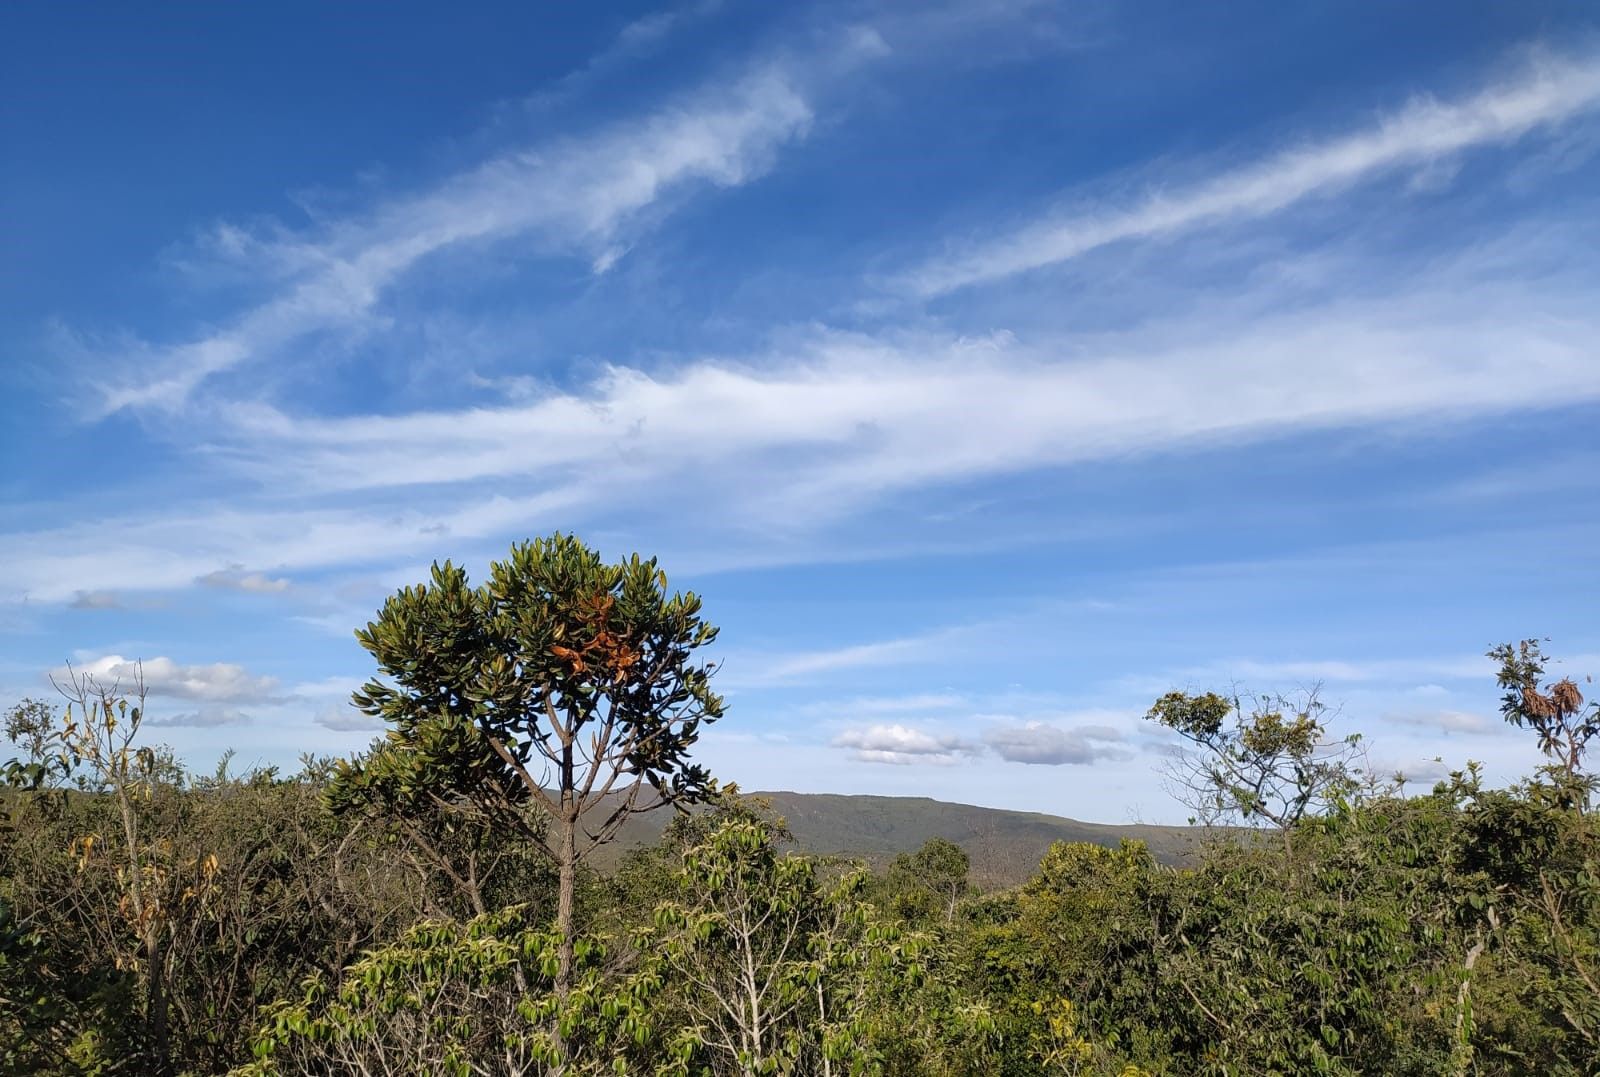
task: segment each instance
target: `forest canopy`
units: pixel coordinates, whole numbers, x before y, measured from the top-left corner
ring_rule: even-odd
[[[515,546],[479,586],[449,562],[391,598],[357,637],[376,665],[354,704],[386,723],[386,735],[352,759],[305,758],[298,770],[193,771],[151,737],[143,686],[68,670],[59,700],[21,699],[6,711],[4,737],[16,750],[0,777],[0,1074],[1108,1074],[1589,1074],[1600,1072],[1600,847],[1585,749],[1600,729],[1600,710],[1574,678],[1551,679],[1539,640],[1494,647],[1505,720],[1534,736],[1550,764],[1503,788],[1469,765],[1418,796],[1374,773],[1316,695],[1164,694],[1146,716],[1187,746],[1168,777],[1199,823],[1183,864],[1161,864],[1144,844],[1056,843],[1022,886],[981,890],[964,847],[941,837],[876,866],[800,849],[769,804],[709,775],[692,757],[699,731],[726,711],[702,649],[717,636],[694,594],[673,592],[655,560],[608,562],[575,538],[559,535]],[[656,808],[671,816],[660,840],[598,864],[593,857],[631,816]]]

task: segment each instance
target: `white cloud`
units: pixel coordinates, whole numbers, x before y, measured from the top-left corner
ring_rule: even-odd
[[[741,361],[703,359],[658,372],[615,365],[581,391],[556,392],[513,406],[345,418],[297,418],[264,406],[235,409],[223,437],[226,455],[262,482],[307,481],[321,491],[376,490],[527,476],[551,491],[561,475],[603,472],[611,486],[590,496],[613,497],[619,488],[647,489],[684,474],[732,492],[752,511],[806,508],[817,516],[848,509],[860,498],[900,489],[1187,446],[1246,443],[1291,433],[1428,419],[1453,420],[1600,399],[1600,367],[1592,359],[1600,321],[1571,285],[1534,291],[1505,279],[1487,280],[1470,270],[1439,273],[1434,280],[1385,298],[1328,305],[1227,325],[1169,323],[1118,336],[1017,341],[1004,334],[980,340],[911,334],[878,337],[816,330],[798,345]]]
[[[1600,55],[1536,58],[1519,77],[1492,85],[1476,94],[1450,103],[1423,98],[1355,133],[1298,146],[1182,190],[1155,193],[1119,209],[1094,209],[1032,224],[1015,233],[971,251],[925,263],[906,277],[903,285],[914,294],[932,296],[1068,260],[1120,241],[1164,236],[1229,219],[1260,217],[1275,213],[1305,199],[1334,192],[1399,169],[1419,168],[1438,176],[1451,156],[1479,147],[1510,143],[1536,130],[1551,128],[1600,106]]]
[[[234,564],[225,569],[210,572],[197,578],[196,582],[209,588],[242,591],[250,593],[280,593],[289,589],[291,582],[285,578],[274,578],[258,572],[246,572],[241,564]]]
[[[0,535],[0,556],[8,557],[15,574],[8,580],[18,599],[51,602],[68,601],[82,588],[127,588],[132,580],[148,591],[176,589],[194,584],[194,563],[278,563],[291,570],[380,563],[392,559],[460,555],[461,544],[480,538],[555,526],[564,519],[556,511],[575,502],[576,491],[560,491],[515,499],[495,492],[476,500],[457,495],[423,510],[415,504],[370,504],[360,508],[322,508],[294,502],[256,508],[240,498],[241,508],[172,509],[163,514],[117,518],[114,533],[94,533],[72,526]],[[436,530],[447,521],[447,533]]]
[[[78,674],[87,674],[103,684],[120,684],[123,690],[130,689],[141,680],[151,697],[164,697],[214,703],[269,700],[274,697],[278,685],[273,678],[253,675],[238,665],[226,663],[203,665],[182,665],[165,656],[139,660],[112,654],[86,661],[73,667]],[[63,667],[52,671],[52,676],[61,681],[72,672]]]
[[[1457,733],[1476,734],[1488,732],[1495,728],[1497,723],[1479,714],[1454,710],[1395,713],[1387,716],[1386,721],[1392,724],[1445,733]]]
[[[1113,728],[1102,726],[1082,726],[1068,730],[1046,722],[1032,721],[1026,723],[1007,725],[985,731],[984,742],[1001,758],[1010,762],[1039,765],[1082,765],[1109,758],[1123,758],[1126,754],[1122,749],[1106,746],[1123,740],[1121,733]]]
[[[1250,689],[1257,686],[1265,690],[1288,683],[1303,684],[1391,683],[1426,678],[1480,681],[1493,675],[1493,664],[1485,656],[1465,656],[1453,657],[1411,657],[1390,659],[1350,660],[1323,659],[1307,660],[1260,660],[1244,659],[1222,660],[1184,671],[1184,676],[1224,683],[1238,682],[1241,688]]]
[[[342,732],[362,732],[372,734],[380,733],[386,726],[381,720],[370,717],[349,704],[325,706],[314,715],[315,722],[327,729]]]
[[[821,700],[804,704],[796,709],[801,713],[814,716],[823,714],[865,716],[909,714],[923,714],[936,711],[948,711],[966,706],[968,701],[963,695],[946,692],[913,692],[905,695],[893,696],[862,696],[833,700]]]
[[[13,594],[61,603],[84,591],[187,587],[195,564],[275,564],[284,572],[461,554],[464,545],[583,524],[590,514],[626,498],[645,512],[692,489],[703,519],[760,533],[805,534],[900,491],[1152,452],[1257,442],[1288,434],[1383,424],[1410,432],[1438,423],[1600,400],[1600,368],[1592,353],[1600,322],[1579,281],[1545,278],[1537,290],[1505,276],[1513,267],[1456,265],[1383,299],[1330,304],[1234,325],[1183,319],[1120,335],[1021,342],[1002,337],[976,341],[920,334],[874,337],[818,330],[795,346],[740,362],[700,360],[662,371],[615,367],[590,386],[503,407],[344,418],[295,417],[262,405],[234,408],[210,436],[209,455],[263,490],[303,490],[301,498],[255,508],[246,496],[231,507],[118,518],[92,535],[72,526],[0,536]],[[910,658],[910,644],[893,642],[796,659],[780,676]],[[335,493],[346,507],[316,508],[315,495]],[[1304,670],[1331,681],[1345,670]]]
[[[1408,764],[1373,767],[1377,773],[1403,780],[1406,785],[1416,784],[1429,786],[1447,779],[1454,770],[1463,769],[1448,764],[1438,758],[1414,760]]]
[[[374,323],[387,290],[426,259],[450,248],[516,240],[532,251],[602,259],[645,209],[688,183],[737,186],[768,170],[778,147],[805,134],[812,112],[796,82],[779,66],[769,66],[666,107],[649,116],[585,138],[507,151],[428,190],[381,204],[362,217],[334,221],[313,234],[252,235],[232,226],[220,231],[216,251],[272,266],[284,290],[214,332],[171,347],[133,346],[121,379],[105,383],[103,410],[177,406],[211,376],[271,354],[314,332],[358,332]]]
[[[235,708],[223,706],[204,706],[195,711],[166,716],[156,715],[147,720],[145,724],[149,726],[165,727],[213,728],[225,726],[250,724],[251,720],[250,716]]]
[[[69,604],[71,608],[85,610],[106,610],[123,608],[122,600],[116,592],[108,590],[98,590],[94,591],[78,591]]]
[[[865,762],[899,765],[924,764],[950,765],[980,752],[979,746],[955,735],[929,733],[903,724],[873,724],[863,729],[848,730],[834,739],[833,746],[852,750],[856,759]]]
[[[928,660],[950,638],[959,630],[945,630],[931,634],[853,645],[839,648],[794,654],[741,659],[737,657],[727,667],[726,683],[769,684],[800,680],[842,670],[910,664]]]

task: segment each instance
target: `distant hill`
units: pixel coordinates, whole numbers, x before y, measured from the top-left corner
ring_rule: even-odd
[[[1124,839],[1144,840],[1158,859],[1168,864],[1183,862],[1194,846],[1198,831],[1188,827],[1092,824],[1046,814],[1012,811],[944,802],[929,798],[779,792],[751,793],[768,800],[793,831],[796,846],[810,853],[858,858],[880,867],[900,853],[914,851],[930,838],[943,837],[960,845],[971,858],[974,881],[986,888],[1016,885],[1030,877],[1054,841],[1085,842],[1114,846]],[[626,848],[656,842],[671,813],[658,811],[634,818],[623,828],[614,852],[601,860],[612,860]]]

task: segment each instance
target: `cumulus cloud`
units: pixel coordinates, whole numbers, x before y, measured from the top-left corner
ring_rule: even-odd
[[[246,572],[243,565],[235,563],[226,568],[197,577],[195,582],[203,586],[216,589],[235,590],[252,593],[279,593],[289,589],[291,582],[286,578],[274,578],[258,572]]]
[[[116,592],[108,590],[96,590],[94,591],[78,591],[69,604],[71,608],[85,610],[98,610],[121,609],[123,605],[121,598]]]
[[[1407,765],[1383,768],[1405,784],[1431,785],[1448,778],[1452,771],[1459,768],[1452,767],[1438,758],[1413,761]]]
[[[317,724],[334,731],[375,733],[384,729],[386,725],[380,720],[369,716],[358,710],[351,704],[327,706],[321,709],[313,716]]]
[[[262,702],[273,699],[278,683],[270,677],[252,675],[241,666],[234,664],[182,665],[167,657],[138,660],[112,654],[73,665],[77,673],[90,675],[103,684],[120,683],[125,690],[141,679],[150,696],[218,703],[246,701]],[[72,672],[63,666],[51,674],[59,680]]]
[[[1120,758],[1127,753],[1113,745],[1122,739],[1121,732],[1106,726],[1082,726],[1070,729],[1038,721],[993,728],[985,733],[984,740],[988,747],[1005,761],[1036,765],[1082,765],[1109,758]]]
[[[1495,723],[1480,714],[1454,710],[1439,710],[1437,711],[1405,712],[1388,715],[1387,721],[1393,724],[1446,733],[1463,733],[1474,734],[1486,732],[1494,728]]]
[[[193,711],[166,716],[156,715],[147,720],[146,724],[150,726],[168,727],[212,728],[226,726],[249,724],[252,720],[249,715],[235,708],[223,706],[206,706]]]
[[[856,759],[866,762],[899,765],[924,764],[950,765],[981,752],[979,745],[954,735],[931,733],[898,723],[872,725],[863,729],[845,731],[833,740],[833,746],[852,750]]]

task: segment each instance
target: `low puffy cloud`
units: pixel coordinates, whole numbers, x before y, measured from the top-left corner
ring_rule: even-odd
[[[903,724],[875,724],[864,729],[846,731],[833,740],[834,746],[853,750],[856,759],[866,762],[900,765],[923,764],[949,765],[978,754],[981,750],[978,745],[954,735],[929,733]]]
[[[321,709],[314,716],[314,721],[325,728],[340,732],[356,732],[377,733],[385,727],[381,720],[369,716],[358,710],[353,706],[347,705],[332,705]]]
[[[142,680],[148,695],[210,703],[250,701],[259,702],[272,700],[278,684],[272,677],[255,676],[237,664],[182,665],[167,657],[136,660],[113,654],[100,657],[72,667],[54,670],[52,675],[59,680],[74,672],[92,677],[102,684],[119,683],[125,689]]]
[[[954,734],[935,732],[900,723],[881,723],[845,731],[833,740],[833,746],[851,750],[859,761],[900,765],[927,764],[947,765],[990,752],[1008,762],[1042,765],[1081,765],[1107,759],[1124,758],[1129,752],[1118,745],[1124,738],[1119,730],[1105,725],[1083,725],[1068,729],[1042,721],[1010,722],[987,730],[980,743]]]
[[[120,609],[124,607],[119,595],[115,592],[107,590],[93,590],[91,591],[78,591],[73,599],[69,604],[70,608],[84,610],[99,610]]]
[[[1420,760],[1398,767],[1388,768],[1395,778],[1406,784],[1432,785],[1440,781],[1446,780],[1455,769],[1438,758]]]
[[[1034,765],[1082,765],[1109,758],[1118,758],[1126,754],[1121,748],[1108,746],[1122,740],[1121,732],[1109,727],[1094,725],[1069,729],[1043,722],[1033,721],[1027,723],[1008,725],[989,730],[984,739],[989,748],[1006,761]]]
[[[288,590],[292,583],[286,578],[274,578],[258,572],[246,572],[242,564],[232,564],[226,568],[197,577],[196,582],[203,586],[216,589],[235,590],[251,593],[278,593]]]
[[[206,706],[193,711],[167,716],[159,716],[149,719],[146,724],[150,726],[164,727],[213,728],[217,727],[249,724],[252,720],[249,715],[233,707],[219,706]]]
[[[1494,725],[1489,719],[1474,713],[1452,710],[1399,713],[1390,715],[1387,720],[1393,724],[1446,733],[1464,733],[1475,734],[1488,732]]]

